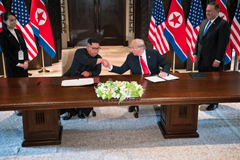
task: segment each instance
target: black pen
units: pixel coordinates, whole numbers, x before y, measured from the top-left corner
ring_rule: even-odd
[[[36,84],[38,85],[42,82],[40,81]]]
[[[162,77],[157,75],[158,77],[164,79],[162,80],[168,81],[168,80]]]

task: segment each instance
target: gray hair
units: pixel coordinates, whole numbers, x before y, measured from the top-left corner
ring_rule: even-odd
[[[143,40],[141,39],[136,39],[132,40],[129,46],[129,47],[136,46],[140,48],[143,47],[141,48],[146,49],[146,47]]]

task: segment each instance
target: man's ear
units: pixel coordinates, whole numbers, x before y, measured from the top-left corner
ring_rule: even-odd
[[[3,21],[6,25],[6,21],[4,20]]]
[[[89,46],[87,44],[86,49],[89,50]]]

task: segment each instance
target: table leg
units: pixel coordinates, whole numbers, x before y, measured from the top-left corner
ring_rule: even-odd
[[[24,140],[22,144],[23,147],[35,146],[48,145],[56,145],[61,144],[62,128],[60,121],[59,110],[29,110],[25,111],[22,111],[23,125],[24,136]]]
[[[196,138],[200,136],[197,132],[198,112],[198,105],[194,104],[191,105],[162,105],[160,109],[160,120],[158,123],[160,129],[165,139],[166,138]]]

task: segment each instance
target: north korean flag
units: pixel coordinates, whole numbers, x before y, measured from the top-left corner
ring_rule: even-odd
[[[32,23],[33,29],[34,34],[38,37],[38,42],[49,55],[53,58],[54,58],[56,54],[55,49],[54,42],[52,34],[52,31],[48,14],[45,6],[42,0],[32,0],[30,15],[30,19]]]
[[[166,27],[164,31],[164,35],[166,38],[171,44],[175,52],[181,60],[182,62],[186,60],[188,56],[187,51],[186,34],[185,25],[185,21],[181,0],[172,0],[168,15],[166,23]]]
[[[220,9],[219,10],[219,15],[220,17],[228,22],[229,22],[229,19],[226,5],[226,1],[224,0],[216,0],[216,1],[219,5]],[[225,64],[228,64],[231,60],[231,52],[230,41],[227,47],[225,59]]]

